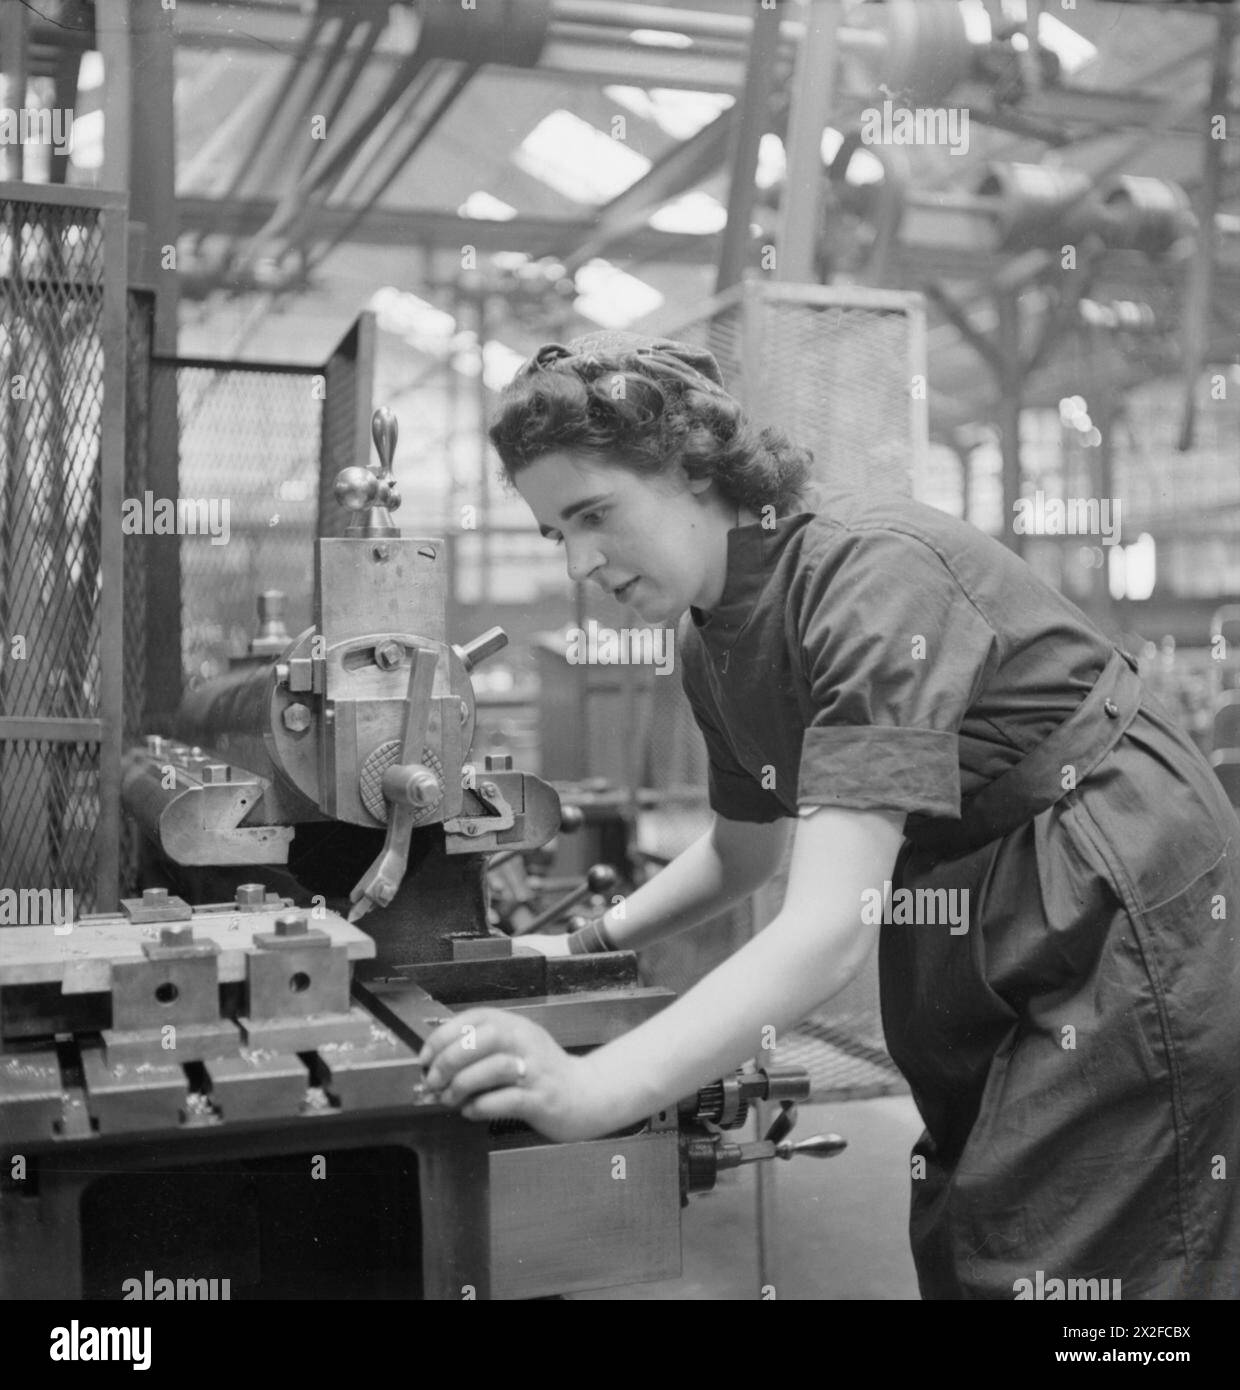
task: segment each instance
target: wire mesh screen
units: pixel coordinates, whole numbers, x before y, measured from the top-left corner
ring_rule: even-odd
[[[814,453],[816,481],[826,489],[844,487],[908,493],[925,460],[928,437],[925,394],[924,319],[920,296],[858,287],[797,286],[748,280],[710,302],[703,314],[673,330],[671,336],[705,345],[718,359],[726,384],[760,424],[777,426]]]
[[[151,294],[131,291],[128,297],[127,330],[127,368],[124,488],[125,498],[141,498],[147,488],[151,405],[151,362],[154,304]],[[146,621],[147,569],[130,540],[124,574],[123,656],[124,670],[123,742],[127,747],[146,733],[145,724],[147,642],[149,637]],[[131,817],[120,815],[120,897],[135,895],[142,886],[138,881],[140,850],[139,834]]]
[[[123,318],[118,319],[125,230],[123,203],[111,196],[65,190],[14,197],[21,184],[0,193],[0,406],[0,889],[72,891],[75,910],[91,910],[99,899],[100,881],[115,863],[118,808],[101,806],[100,777],[113,772],[119,744],[119,689],[112,677],[114,656],[122,646],[118,610],[112,619],[118,630],[105,631],[105,589],[116,570],[102,543],[102,496],[118,491],[122,462],[112,447],[121,434],[109,421],[123,409],[125,373],[117,390],[112,357],[125,354]]]
[[[322,415],[321,465],[318,487],[318,535],[342,536],[349,523],[350,515],[336,503],[333,489],[336,473],[348,466],[366,466],[370,455],[370,419],[376,327],[376,316],[368,310],[361,315],[333,352],[323,369],[325,392]]]
[[[256,627],[256,594],[268,588],[287,594],[286,623],[293,636],[312,623],[314,543],[317,519],[323,376],[317,369],[220,361],[155,359],[152,389],[176,388],[178,440],[152,440],[152,447],[180,448],[179,500],[195,518],[181,534],[182,652],[187,678],[210,677],[227,671],[230,656],[244,653]]]

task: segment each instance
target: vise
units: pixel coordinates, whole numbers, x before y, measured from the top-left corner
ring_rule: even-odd
[[[681,1207],[690,1192],[710,1189],[719,1170],[768,1158],[839,1151],[833,1136],[794,1146],[785,1138],[809,1078],[797,1070],[740,1073],[607,1139],[558,1146],[518,1123],[470,1124],[424,1091],[416,1058],[424,1038],[456,1009],[484,1004],[523,1013],[569,1049],[593,1049],[644,1021],[674,996],[640,984],[633,953],[546,958],[488,924],[487,858],[544,846],[562,825],[556,790],[501,758],[470,764],[475,705],[470,670],[507,641],[497,628],[460,647],[446,640],[444,542],[403,536],[393,522],[395,418],[379,410],[373,425],[380,467],[344,469],[335,494],[354,517],[345,535],[317,541],[314,625],[286,641],[266,599],[263,630],[246,659],[185,695],[173,737],[151,735],[126,755],[122,803],[143,836],[145,890],[114,914],[0,932],[0,1297],[115,1297],[135,1279],[222,1280],[252,1296],[534,1297],[678,1275]],[[726,1142],[754,1099],[784,1102],[775,1130],[753,1145]]]

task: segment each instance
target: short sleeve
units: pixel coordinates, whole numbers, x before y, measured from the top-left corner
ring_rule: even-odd
[[[792,616],[811,708],[802,743],[797,799],[801,807],[826,805],[957,818],[961,815],[959,731],[964,718],[998,661],[998,636],[933,546],[902,531],[875,528],[848,532],[816,563],[807,565],[793,593]]]
[[[787,817],[789,813],[775,795],[744,769],[732,751],[716,720],[708,698],[695,677],[697,662],[693,641],[682,638],[682,685],[695,720],[704,737],[708,758],[708,797],[711,810],[728,820],[744,822],[767,823]]]

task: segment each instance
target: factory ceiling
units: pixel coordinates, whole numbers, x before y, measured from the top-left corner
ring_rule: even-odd
[[[677,6],[582,0],[528,0],[502,29],[497,5],[371,3],[367,0],[178,0],[176,7],[176,194],[182,351],[319,361],[362,307],[432,362],[450,358],[476,323],[468,307],[489,290],[488,366],[498,382],[536,341],[599,324],[675,328],[715,291],[755,13],[749,0]],[[967,0],[962,4],[844,4],[828,127],[812,180],[788,172],[785,144],[803,7],[785,2],[770,64],[770,96],[742,260],[757,274],[792,197],[820,200],[816,273],[836,281],[917,290],[928,295],[932,428],[941,439],[991,416],[1003,392],[1003,330],[1024,374],[1026,402],[1056,401],[1071,388],[1081,343],[1122,382],[1176,369],[1190,340],[1200,361],[1240,361],[1240,46],[1228,5]],[[98,181],[100,64],[82,63],[71,183]],[[955,115],[928,144],[900,119],[932,107]],[[34,20],[31,53],[65,40]],[[1021,306],[1015,330],[1000,323],[1003,297]]]

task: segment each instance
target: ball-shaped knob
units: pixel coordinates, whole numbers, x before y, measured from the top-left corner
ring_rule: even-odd
[[[579,807],[569,804],[564,804],[561,808],[560,829],[567,833],[574,833],[580,830],[585,822],[585,815]]]
[[[592,894],[606,894],[616,887],[618,876],[616,870],[607,864],[596,864],[589,869],[587,875],[587,883]]]
[[[372,505],[379,487],[379,478],[368,469],[356,465],[344,468],[337,475],[334,485],[334,494],[338,503],[347,509],[353,511],[360,511]]]

